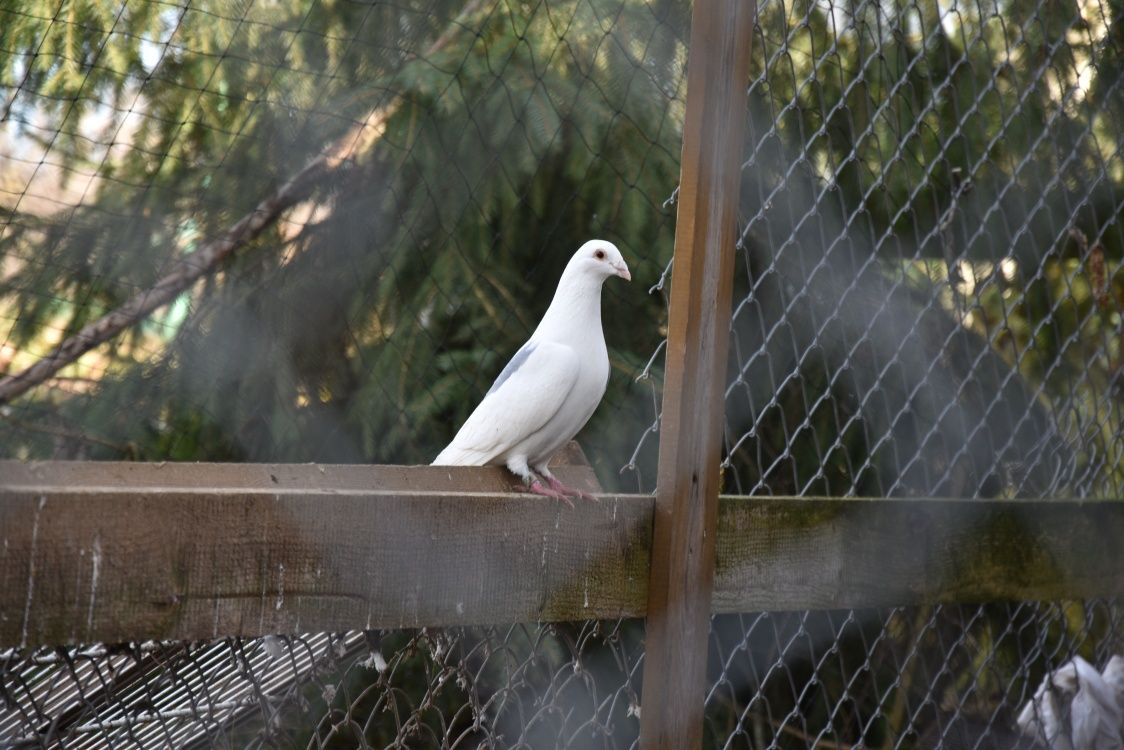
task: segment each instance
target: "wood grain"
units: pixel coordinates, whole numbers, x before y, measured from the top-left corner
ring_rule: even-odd
[[[664,384],[652,562],[649,589],[643,703],[660,707],[641,714],[640,746],[645,749],[686,750],[701,745],[711,595],[724,392],[733,277],[733,265],[752,25],[756,10],[753,0],[694,0],[687,91]]]
[[[500,491],[508,479],[501,471],[465,468],[290,465],[0,464],[0,647],[172,638],[193,640],[235,635],[645,616],[654,501],[651,496],[608,496],[570,511],[542,498]],[[1124,501],[1068,502],[721,498],[716,537],[716,574],[711,611],[730,612],[880,607],[953,602],[1074,599],[1124,595]],[[564,481],[581,482],[583,468],[563,468]]]
[[[180,639],[352,629],[613,617],[642,610],[652,503],[647,497],[611,498],[570,509],[543,497],[503,492],[509,480],[499,470],[437,467],[209,466],[39,465],[39,485],[8,464],[0,488],[0,644],[17,645],[171,638]],[[67,475],[95,471],[101,479],[83,489],[63,481]],[[581,485],[588,469],[558,468],[562,481]],[[153,475],[168,475],[167,484],[157,484]],[[223,473],[231,486],[216,486]]]
[[[211,488],[220,493],[238,490],[261,490],[281,492],[308,491],[327,493],[338,491],[422,492],[431,493],[511,493],[519,490],[519,479],[499,466],[482,468],[380,465],[264,464],[185,462],[45,461],[43,462],[0,461],[0,487],[11,490],[20,488],[85,490],[103,487],[115,490],[136,490],[147,487],[163,490],[204,490]],[[577,443],[572,441],[552,460],[552,466],[573,486],[594,493],[602,491],[595,474]]]
[[[722,498],[718,525],[716,582],[712,608],[715,612],[788,611],[1002,601],[1037,601],[1124,596],[1124,501],[1067,501],[908,499],[881,500],[851,499]]]

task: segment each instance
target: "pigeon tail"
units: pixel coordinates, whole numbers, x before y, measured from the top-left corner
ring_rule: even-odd
[[[479,451],[461,448],[455,445],[449,445],[435,458],[431,465],[438,466],[483,466],[493,458],[490,454]]]

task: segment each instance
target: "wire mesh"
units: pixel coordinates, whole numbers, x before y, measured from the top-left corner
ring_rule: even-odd
[[[418,747],[635,748],[639,729],[643,625],[637,620],[611,622],[360,632],[189,643],[181,642],[9,651],[0,655],[4,705],[0,715],[0,736],[9,747]],[[1124,649],[1124,609],[1118,601],[945,605],[874,611],[770,613],[716,617],[710,642],[710,669],[715,678],[707,696],[706,747],[1046,747],[1046,723],[1027,720],[1042,695],[1041,685],[1078,656],[1099,668]],[[1064,708],[1074,700],[1072,691],[1058,695]]]
[[[117,648],[59,648],[0,654],[5,709],[0,713],[0,737],[11,747],[306,747],[310,748],[457,747],[628,747],[637,734],[641,622],[623,620],[614,622],[360,632],[252,639],[226,639],[207,644],[149,643]]]
[[[725,425],[725,491],[766,495],[1016,497],[1120,497],[1124,490],[1122,386],[1124,297],[1120,131],[1121,7],[1102,3],[1055,4],[1020,0],[966,4],[759,2],[753,50]],[[765,613],[717,617],[712,621],[706,745],[725,748],[842,747],[924,748],[1101,747],[1077,736],[1074,692],[1042,687],[1080,656],[1101,671],[1122,650],[1119,602],[948,605],[880,611]],[[1124,717],[1116,716],[1103,747],[1121,747]],[[1048,695],[1058,721],[1036,721]]]
[[[1013,0],[957,5],[795,3],[762,1],[754,41],[730,373],[726,407],[726,488],[739,494],[992,497],[1119,496],[1124,491],[1121,369],[1124,364],[1121,209],[1120,96],[1120,7],[1095,3],[1058,4]]]
[[[17,458],[104,458],[411,463],[431,461],[537,323],[565,263],[583,241],[597,236],[619,244],[639,285],[651,284],[670,252],[673,215],[661,198],[676,179],[683,98],[685,7],[671,2],[648,4],[615,0],[515,3],[481,0],[402,3],[289,0],[269,4],[78,1],[68,12],[38,0],[0,9],[0,372],[11,377],[58,356],[61,368],[0,411],[0,453]],[[614,482],[640,421],[650,422],[650,393],[632,384],[645,350],[656,345],[661,305],[607,285],[605,326],[614,368],[611,390],[588,435],[605,480]],[[54,352],[86,326],[155,294],[172,275],[201,273],[150,314],[126,315],[122,332],[84,354]],[[283,200],[284,186],[303,174],[296,196]],[[265,215],[264,226],[251,232],[242,221]],[[311,178],[302,169],[323,158]],[[237,251],[215,255],[229,241]]]
[[[1042,682],[1078,656],[1101,669],[1124,648],[1124,611],[1118,601],[933,606],[875,611],[768,613],[715,617],[710,640],[710,669],[714,678],[707,697],[707,745],[722,748],[801,747],[971,748],[1062,747],[1056,731],[1046,735],[1044,724],[1018,719],[1033,704]],[[1124,728],[1117,722],[1115,738],[1102,746],[1119,746]],[[1064,712],[1058,712],[1066,741],[1072,741],[1072,728],[1064,725]],[[1075,694],[1059,695],[1060,705],[1069,707]],[[1124,698],[1124,681],[1117,688]]]
[[[0,6],[0,373],[13,374],[49,357],[52,347],[196,257],[317,155],[345,143],[348,153],[297,202],[173,300],[0,409],[0,454],[16,457],[414,462],[431,458],[532,327],[569,252],[590,235],[614,240],[626,254],[639,287],[666,286],[683,111],[687,5],[664,2],[200,3],[130,1]],[[755,29],[725,423],[724,488],[735,494],[968,497],[1119,496],[1124,490],[1124,341],[1121,213],[1122,9],[1118,3],[1007,0],[968,4],[761,0]],[[4,652],[0,740],[17,746],[632,747],[636,742],[642,623],[617,621],[42,649]],[[706,744],[715,747],[1049,747],[1017,721],[1047,679],[1079,655],[1099,669],[1122,650],[1119,601],[963,605],[871,611],[740,614],[713,620]],[[585,439],[604,482],[653,489],[665,304],[607,286],[605,320],[614,369],[609,395]]]

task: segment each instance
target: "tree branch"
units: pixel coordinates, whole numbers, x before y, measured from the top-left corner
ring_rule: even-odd
[[[319,156],[310,161],[301,171],[276,189],[218,238],[202,245],[197,251],[177,262],[175,268],[150,288],[135,295],[122,305],[61,342],[51,353],[21,372],[0,379],[0,405],[7,403],[43,382],[93,348],[115,337],[173,300],[200,278],[212,272],[239,249],[249,243],[277,220],[283,212],[306,198],[319,180],[337,170],[358,153],[364,152],[382,137],[387,122],[400,105],[402,99],[396,99],[378,108],[336,140]],[[455,20],[422,54],[427,57],[447,46],[464,20],[479,9],[483,0],[470,0]]]
[[[23,371],[0,379],[0,404],[6,403],[46,380],[91,349],[113,338],[174,299],[198,279],[211,272],[237,250],[261,234],[285,210],[306,197],[313,184],[328,171],[328,156],[322,155],[313,160],[296,175],[274,191],[218,238],[202,245],[196,252],[178,261],[173,270],[158,281],[154,286],[135,295],[121,306],[86,326],[60,343],[51,353]]]

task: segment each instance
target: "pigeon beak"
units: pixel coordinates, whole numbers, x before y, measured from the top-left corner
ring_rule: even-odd
[[[616,275],[627,281],[631,281],[631,275],[626,265],[622,262],[619,264],[613,264],[613,268],[615,269]]]

